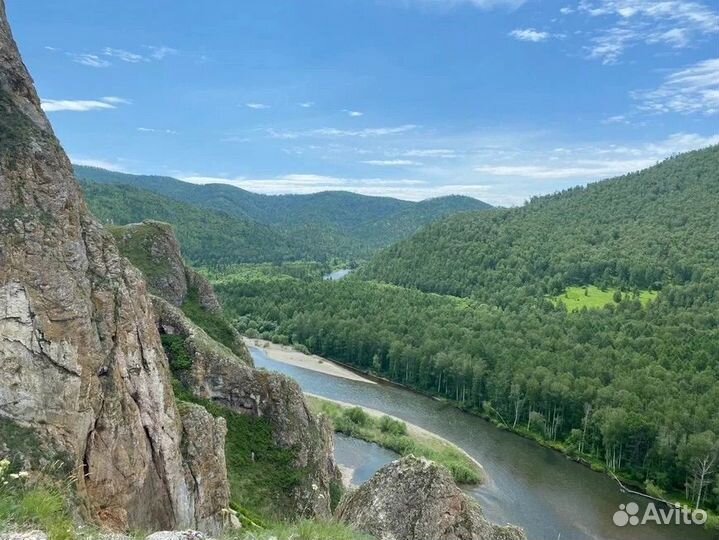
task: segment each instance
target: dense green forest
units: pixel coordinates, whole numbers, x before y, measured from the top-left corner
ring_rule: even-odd
[[[117,225],[140,222],[149,219],[171,223],[182,246],[184,256],[193,264],[212,266],[231,264],[238,262],[277,262],[300,259],[307,254],[290,242],[288,238],[267,226],[248,219],[239,218],[186,204],[131,186],[103,185],[85,181],[81,183],[87,201],[93,214],[106,224]]]
[[[571,189],[551,196],[535,198],[524,207],[458,215],[438,222],[424,229],[417,235],[386,250],[362,271],[365,277],[439,293],[474,297],[501,306],[526,302],[526,297],[536,298],[546,294],[558,294],[567,286],[592,284],[636,289],[660,289],[667,283],[684,284],[698,283],[716,274],[719,263],[719,146],[674,157],[649,169],[614,179]]]
[[[238,328],[249,335],[307,346],[311,351],[455,402],[460,407],[485,415],[500,423],[551,443],[572,454],[602,463],[605,467],[648,487],[654,493],[685,491],[687,499],[717,509],[719,500],[716,472],[700,481],[702,460],[717,453],[719,426],[719,309],[704,298],[717,292],[708,285],[691,288],[670,286],[645,308],[630,295],[604,308],[571,313],[547,300],[508,311],[469,299],[438,295],[391,285],[348,279],[337,282],[300,279],[249,268],[222,279],[215,285]]]
[[[425,228],[413,238],[387,249],[352,277],[335,283],[319,280],[314,269],[290,274],[267,267],[235,267],[231,275],[215,275],[218,291],[240,330],[284,343],[302,344],[314,352],[437,396],[644,486],[652,495],[682,497],[695,505],[719,511],[719,214],[719,147],[677,156],[645,171],[530,201],[525,207],[454,216]]]
[[[327,261],[334,258],[348,260],[368,258],[380,249],[415,233],[423,226],[451,214],[489,208],[487,204],[469,197],[453,196],[436,198],[417,203],[384,197],[370,197],[347,192],[324,192],[308,195],[261,195],[224,184],[197,185],[167,177],[130,175],[89,167],[75,166],[75,174],[82,182],[88,202],[93,212],[105,222],[120,225],[147,219],[163,220],[173,224],[190,260],[196,264],[219,265],[249,262],[277,262],[297,259]]]

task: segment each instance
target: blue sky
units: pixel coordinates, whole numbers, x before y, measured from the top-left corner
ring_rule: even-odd
[[[719,12],[716,1],[580,0],[218,0],[211,1],[147,0],[6,0],[16,38],[57,133],[73,161],[129,172],[171,175],[196,182],[222,181],[263,193],[310,192],[333,188],[413,200],[459,192],[501,205],[521,204],[528,197],[642,168],[673,153],[719,143]]]

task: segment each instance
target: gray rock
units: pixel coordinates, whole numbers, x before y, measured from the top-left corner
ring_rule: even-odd
[[[187,483],[182,453],[182,425],[171,388],[169,371],[143,276],[119,254],[113,237],[89,214],[68,159],[54,135],[11,34],[6,17],[4,2],[0,0],[0,227],[0,366],[0,428],[9,432],[16,427],[33,433],[44,446],[51,447],[75,478],[81,514],[114,529],[196,527],[198,501],[209,499]],[[27,462],[32,456],[15,456]]]
[[[146,537],[146,540],[209,540],[203,533],[192,530],[188,530],[184,531],[164,531],[156,532]]]
[[[22,532],[4,533],[0,533],[0,540],[48,540],[47,536],[44,532],[37,530],[32,531]]]
[[[335,463],[333,431],[326,419],[317,417],[309,410],[301,390],[295,381],[282,375],[252,368],[227,348],[213,340],[177,308],[161,298],[153,297],[158,326],[161,332],[183,337],[185,348],[192,360],[192,368],[178,375],[182,383],[197,397],[214,402],[242,414],[266,418],[272,427],[273,440],[280,447],[294,450],[297,456],[295,466],[305,472],[302,483],[291,495],[297,515],[326,517],[330,515],[330,484],[341,481],[339,471]]]
[[[467,496],[457,487],[448,471],[443,467],[430,461],[409,456],[386,465],[357,490],[347,495],[340,504],[336,513],[339,520],[380,540],[525,540],[524,533],[518,528],[510,526],[502,527],[489,523],[484,517],[478,504]]]

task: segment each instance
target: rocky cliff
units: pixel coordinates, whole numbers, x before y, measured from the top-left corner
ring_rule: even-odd
[[[295,457],[294,468],[303,471],[302,480],[292,493],[284,494],[291,502],[292,508],[287,509],[289,515],[330,516],[331,483],[341,483],[333,455],[333,437],[331,427],[325,419],[315,417],[309,410],[299,386],[288,377],[252,368],[249,353],[239,337],[227,347],[213,339],[178,307],[185,304],[194,291],[201,290],[204,297],[215,301],[198,302],[208,311],[221,315],[212,286],[207,280],[184,263],[179,244],[170,225],[153,220],[112,229],[122,252],[146,274],[153,299],[160,334],[181,337],[183,350],[190,362],[174,370],[174,376],[197,398],[209,401],[238,413],[266,419],[271,427],[274,443],[279,447],[291,450]]]
[[[205,482],[191,481],[195,467],[192,456],[183,456],[183,438],[213,446],[192,451],[193,455],[221,458],[222,426],[216,424],[211,438],[195,430],[213,422],[208,418],[184,422],[174,402],[168,367],[143,276],[119,254],[112,236],[89,214],[67,158],[54,135],[12,37],[6,17],[4,3],[0,0],[0,367],[0,431],[9,433],[15,426],[38,438],[38,444],[48,449],[44,459],[60,456],[77,477],[76,488],[86,514],[99,522],[119,528],[220,527],[219,514],[228,499],[226,483],[221,477]]]
[[[501,527],[490,523],[484,518],[480,506],[457,487],[448,471],[439,465],[426,460],[408,456],[385,466],[357,490],[344,498],[337,510],[338,519],[359,530],[368,533],[381,540],[526,540],[522,530],[511,526]]]

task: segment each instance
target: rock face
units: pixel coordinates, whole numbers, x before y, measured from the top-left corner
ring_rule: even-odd
[[[478,504],[466,496],[456,485],[446,469],[430,461],[409,456],[389,464],[376,473],[369,481],[343,499],[336,512],[338,519],[361,531],[368,533],[380,540],[526,540],[521,529],[510,526],[502,527],[489,523],[484,517]]]
[[[147,220],[141,223],[111,228],[122,253],[128,257],[145,275],[149,288],[152,293],[165,299],[179,308],[188,299],[188,294],[195,293],[201,307],[211,312],[220,311],[220,304],[209,282],[202,276],[185,264],[182,258],[180,246],[171,225],[157,221]]]
[[[209,400],[237,412],[267,419],[271,425],[273,439],[279,447],[291,449],[296,453],[295,467],[305,471],[303,482],[291,496],[295,506],[294,514],[298,515],[326,517],[330,515],[330,487],[333,482],[340,482],[339,471],[334,460],[333,430],[326,419],[317,417],[312,414],[297,383],[287,377],[250,367],[227,348],[213,340],[178,309],[162,298],[153,297],[160,333],[184,337],[185,348],[192,360],[191,368],[175,373],[184,385],[198,398]]]
[[[4,3],[0,0],[0,367],[0,423],[23,426],[58,452],[76,473],[78,494],[88,515],[106,525],[149,529],[205,526],[215,530],[221,523],[220,512],[228,494],[202,491],[207,483],[188,483],[187,476],[193,469],[182,460],[183,424],[174,401],[167,365],[143,276],[119,254],[112,236],[89,214],[67,158],[54,135],[15,44],[6,19]],[[205,434],[193,433],[194,421],[184,425],[185,439],[200,440]],[[222,432],[216,425],[214,440],[219,444]]]
[[[150,292],[179,308],[187,302],[196,303],[200,309],[213,314],[221,314],[221,307],[212,286],[206,278],[187,265],[183,260],[180,246],[171,225],[162,222],[147,220],[141,223],[115,227],[111,229],[116,239],[121,253],[143,272],[147,280]],[[249,365],[253,365],[253,361],[238,332],[228,324],[227,331],[231,336],[228,340],[228,345],[236,355]]]

